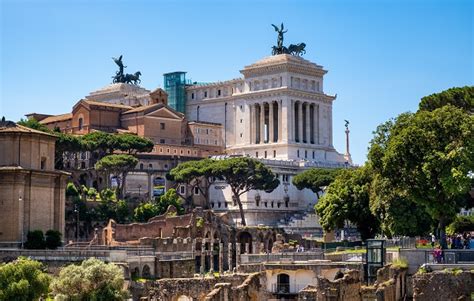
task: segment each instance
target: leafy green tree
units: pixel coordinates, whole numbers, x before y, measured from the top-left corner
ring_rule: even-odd
[[[42,124],[40,122],[33,118],[29,118],[31,119],[22,119],[16,124],[20,125],[33,129],[44,132],[51,133],[51,132],[49,129],[49,128]]]
[[[45,234],[45,244],[46,248],[51,249],[56,249],[61,246],[61,238],[62,234],[58,231],[54,230],[48,230]]]
[[[93,258],[82,261],[82,265],[69,265],[61,269],[58,277],[52,282],[51,286],[53,294],[59,299],[76,300],[89,300],[93,301],[106,300],[117,301],[126,299],[128,294],[124,289],[124,278],[123,273],[117,265],[110,263],[108,264],[100,260]]]
[[[377,232],[379,228],[379,220],[371,213],[369,205],[370,197],[370,186],[372,179],[371,171],[369,167],[365,166],[357,169],[347,169],[341,170],[334,180],[328,187],[325,193],[318,202],[315,207],[317,214],[319,214],[321,224],[324,230],[328,231],[344,227],[346,220],[355,225],[364,240],[373,237]]]
[[[135,154],[139,152],[149,152],[153,151],[154,143],[152,140],[132,134],[124,133],[126,134],[117,134],[111,136],[112,142],[112,146],[115,150],[119,150],[125,152],[129,154]]]
[[[404,191],[393,187],[388,179],[384,178],[380,174],[375,174],[374,178],[371,184],[370,205],[371,212],[381,221],[381,227],[382,233],[390,237],[397,235],[408,236],[414,237],[415,236],[429,234],[433,221],[427,212],[425,207],[412,201]]]
[[[317,195],[323,192],[324,187],[326,187],[333,182],[335,178],[340,171],[340,169],[315,168],[314,168],[312,168],[298,174],[293,178],[292,183],[300,190],[305,188],[310,189]]]
[[[158,215],[159,210],[156,204],[149,202],[145,202],[143,203],[142,203],[134,209],[134,220],[138,222],[145,222],[149,220],[151,218],[157,215]]]
[[[447,233],[451,235],[458,233],[460,233],[469,232],[474,230],[474,216],[464,216],[458,215],[454,220],[447,228]]]
[[[7,264],[3,263],[0,263],[0,300],[16,300],[20,301],[37,300],[41,297],[45,297],[48,292],[51,279],[40,262],[29,259],[27,258],[21,257],[16,260]]]
[[[440,108],[446,105],[451,105],[462,109],[470,114],[474,114],[474,86],[467,86],[463,87],[457,87],[446,90],[440,93],[436,93],[422,98],[419,106],[419,110],[423,110],[432,111],[438,108]]]
[[[170,171],[167,175],[167,179],[174,182],[185,185],[190,187],[193,192],[196,186],[197,187],[206,200],[206,206],[209,207],[208,203],[209,201],[209,188],[214,182],[215,176],[213,172],[213,166],[216,162],[216,160],[210,159],[202,159],[204,160],[189,161],[181,163]]]
[[[167,210],[169,206],[174,206],[177,210],[177,214],[181,216],[184,212],[184,208],[177,193],[175,189],[169,189],[164,195],[160,196],[157,200],[157,215],[159,215],[164,214]]]
[[[27,249],[45,249],[45,240],[44,235],[42,230],[32,230],[34,231],[29,231],[27,234],[27,240],[23,246]]]
[[[114,209],[116,218],[115,218],[118,223],[124,223],[129,221],[130,219],[130,210],[128,205],[126,201],[124,200],[120,200],[115,203],[115,207]]]
[[[123,196],[123,191],[125,186],[126,176],[128,172],[134,169],[138,162],[138,159],[131,155],[121,154],[112,154],[104,157],[98,161],[95,165],[96,170],[105,172],[107,176],[107,179],[109,179],[110,175],[114,175],[117,179],[118,185],[117,190],[119,193],[119,197]]]
[[[397,118],[387,133],[385,142],[369,152],[369,157],[375,169],[384,177],[390,180],[390,185],[405,192],[408,198],[414,202],[425,207],[428,214],[437,221],[443,247],[446,247],[445,232],[446,226],[456,215],[462,207],[472,208],[472,198],[467,195],[473,184],[469,174],[474,168],[474,118],[463,110],[449,105],[431,111],[420,111],[415,114],[405,114]]]
[[[250,190],[262,190],[268,193],[272,192],[280,183],[271,170],[258,160],[246,157],[238,157],[221,160],[216,160],[213,165],[212,173],[217,177],[224,180],[231,188],[233,202],[239,206],[239,208],[241,219],[241,223],[244,227],[246,224],[245,217],[241,201],[240,196]]]
[[[69,197],[77,198],[80,197],[80,194],[77,188],[74,184],[75,183],[69,182],[66,187],[66,196]]]

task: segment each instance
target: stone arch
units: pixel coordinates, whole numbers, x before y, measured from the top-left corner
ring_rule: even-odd
[[[151,276],[150,267],[146,264],[145,264],[142,269],[142,275],[140,275],[144,278],[150,278]]]
[[[249,232],[245,231],[244,231],[240,233],[238,237],[238,243],[240,243],[241,247],[241,251],[240,249],[241,254],[245,253],[245,248],[247,243],[249,246],[249,253],[252,253],[252,236]]]
[[[132,269],[131,272],[131,277],[133,278],[140,277],[140,272],[139,267],[136,267]]]
[[[288,274],[284,273],[281,273],[277,275],[277,293],[290,293],[290,277]]]
[[[177,297],[176,301],[191,301],[194,300],[190,297],[185,295],[181,295]]]

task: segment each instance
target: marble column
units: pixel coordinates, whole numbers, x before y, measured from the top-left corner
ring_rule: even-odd
[[[233,248],[232,247],[232,243],[228,243],[228,271],[232,272],[232,265],[233,267],[232,260],[232,255],[233,251],[232,253]]]
[[[281,101],[277,101],[276,103],[277,107],[277,114],[276,118],[278,123],[277,138],[277,142],[281,142],[282,140],[282,118],[283,120],[282,113],[282,105]]]
[[[306,103],[306,121],[305,119],[306,127],[306,143],[310,144],[311,142],[311,116],[310,112],[312,110],[310,109],[311,107],[309,103]]]
[[[224,250],[224,245],[223,243],[219,243],[219,257],[218,255],[219,261],[218,260],[219,270],[219,274],[222,275],[224,271],[223,268]]]
[[[214,240],[211,240],[210,245],[210,251],[209,249],[208,253],[210,257],[209,264],[210,272],[212,273],[214,270]]]
[[[269,143],[273,143],[274,141],[274,111],[273,113],[274,109],[273,101],[272,100],[269,104],[269,123],[268,130],[269,136],[268,134],[269,139]]]
[[[255,142],[254,137],[254,133],[253,129],[254,125],[254,121],[253,117],[254,111],[254,105],[252,104],[248,105],[246,105],[248,109],[248,115],[247,113],[248,119],[248,130],[247,128],[248,134],[248,138],[247,136],[248,142],[249,144],[253,144]]]
[[[298,129],[299,143],[302,143],[303,141],[303,115],[302,110],[303,112],[303,107],[302,102],[299,102],[297,103],[298,107]]]
[[[265,103],[261,103],[260,108],[260,144],[261,144],[265,143]]]
[[[202,274],[202,276],[205,272],[205,255],[206,257],[205,246],[206,241],[207,240],[203,239],[201,241],[201,256],[200,260],[201,264],[200,269],[200,274]]]
[[[240,263],[240,259],[241,253],[240,255],[241,244],[237,242],[236,245],[236,258],[235,263],[236,271],[239,267]]]
[[[314,118],[315,136],[315,144],[320,144],[320,108],[319,104],[317,105],[315,105],[314,112]]]

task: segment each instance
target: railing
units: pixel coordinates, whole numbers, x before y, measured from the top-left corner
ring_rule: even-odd
[[[435,258],[433,250],[429,250],[425,251],[425,263],[453,264],[464,263],[474,263],[474,250],[468,249],[458,249],[460,250],[452,249],[446,249],[442,250],[441,257]]]
[[[291,294],[296,294],[306,287],[308,285],[296,284],[291,285],[288,283],[273,283],[272,286],[271,293],[280,295]]]
[[[240,254],[241,263],[244,264],[258,263],[281,262],[306,261],[309,260],[320,260],[324,259],[323,251],[318,251],[314,252],[301,252],[297,253],[297,252],[280,253],[258,254]]]
[[[410,248],[416,248],[416,243],[417,239],[414,237],[401,237],[399,238],[385,239],[385,246],[388,248],[394,247],[405,248],[405,249]]]
[[[158,257],[160,261],[166,261],[179,260],[194,259],[194,255],[193,252],[163,252],[158,254]]]

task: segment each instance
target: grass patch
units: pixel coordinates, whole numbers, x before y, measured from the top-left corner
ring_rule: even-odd
[[[406,258],[402,257],[399,257],[401,258],[395,259],[392,263],[392,267],[397,268],[408,268],[408,262]]]
[[[359,250],[353,249],[350,249],[341,251],[337,251],[331,252],[326,254],[328,255],[332,255],[349,254],[364,254],[366,253],[366,249],[357,249]]]
[[[431,244],[416,244],[416,248],[419,249],[432,249],[433,247],[432,248]]]

